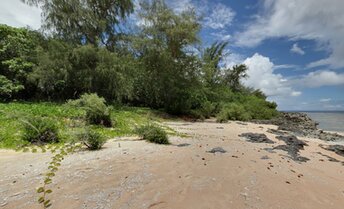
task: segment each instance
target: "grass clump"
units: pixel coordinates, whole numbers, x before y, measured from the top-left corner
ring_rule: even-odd
[[[58,133],[59,129],[55,121],[52,120],[48,118],[42,117],[31,117],[26,120],[22,120],[24,128],[23,133],[23,140],[35,144],[39,144],[56,143],[60,141]]]
[[[77,139],[81,142],[90,150],[97,150],[101,149],[106,142],[107,141],[104,136],[97,132],[97,131],[87,128],[81,132],[77,135]]]
[[[161,144],[170,144],[168,138],[166,131],[162,128],[154,124],[147,124],[142,126],[137,129],[137,134],[143,139],[152,143]]]
[[[68,103],[69,106],[80,107],[84,109],[85,109],[86,113],[85,117],[86,121],[89,125],[102,125],[106,127],[112,127],[111,112],[110,108],[106,105],[105,100],[104,98],[100,97],[96,94],[84,94],[79,98],[81,99],[73,100],[69,100]]]

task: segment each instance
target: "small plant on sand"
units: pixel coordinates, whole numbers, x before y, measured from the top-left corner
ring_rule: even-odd
[[[103,136],[99,133],[89,128],[86,128],[86,129],[79,133],[77,135],[78,140],[82,143],[90,150],[98,150],[102,148],[102,147],[106,142],[106,140],[104,136]]]
[[[83,108],[86,112],[85,119],[86,117],[86,122],[91,125],[102,125],[106,127],[111,127],[112,125],[110,108],[106,105],[105,100],[104,98],[100,97],[96,94],[84,94],[79,98],[81,99],[73,100],[69,100],[67,104],[70,106]]]
[[[59,142],[58,127],[56,124],[56,122],[50,119],[42,117],[31,117],[27,119],[22,119],[21,121],[24,127],[23,140],[27,141],[34,144],[38,144],[55,143]]]
[[[148,124],[140,127],[136,130],[137,134],[143,139],[153,143],[160,144],[170,144],[168,138],[167,134],[164,129],[154,124]]]

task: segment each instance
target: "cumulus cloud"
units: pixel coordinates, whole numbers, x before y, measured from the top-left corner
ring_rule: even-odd
[[[344,34],[344,0],[315,0],[263,0],[263,10],[262,14],[257,16],[253,22],[248,25],[245,31],[236,35],[236,41],[237,45],[253,47],[267,39],[277,37],[287,37],[293,40],[299,40],[303,39],[308,40],[314,40],[325,49],[329,51],[329,57],[314,62],[309,64],[309,67],[315,67],[327,65],[333,68],[339,68],[344,67],[344,44],[343,40]]]
[[[0,0],[1,9],[0,16],[0,23],[2,24],[6,24],[15,27],[26,27],[28,26],[33,29],[39,29],[41,26],[41,9],[36,7],[31,7],[23,3],[19,0]]]
[[[258,89],[262,90],[267,96],[286,96],[284,97],[293,96],[300,96],[302,93],[293,89],[289,84],[288,79],[279,74],[274,73],[274,63],[271,62],[269,58],[256,53],[252,57],[245,59],[244,63],[248,68],[248,78],[243,80],[244,85]]]
[[[301,47],[300,48],[296,42],[295,44],[293,44],[292,48],[289,50],[292,52],[300,55],[304,55],[305,53],[305,52]]]
[[[296,79],[295,82],[299,85],[300,85],[313,88],[318,87],[327,86],[331,86],[344,85],[344,73],[339,73],[332,71],[326,70],[322,70],[324,71],[319,71],[311,72],[308,74],[299,79]]]

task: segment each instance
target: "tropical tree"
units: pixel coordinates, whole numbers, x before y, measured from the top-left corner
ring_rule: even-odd
[[[203,64],[204,78],[205,81],[207,86],[214,86],[215,84],[219,84],[219,82],[221,82],[222,75],[221,74],[221,68],[220,63],[226,55],[225,50],[228,44],[228,42],[215,42],[209,47],[205,49],[202,55]]]
[[[21,0],[31,5],[40,6],[43,11],[42,15],[43,19],[43,26],[44,28],[56,33],[60,38],[77,43],[90,44],[98,46],[99,45],[103,45],[113,51],[117,42],[120,38],[122,34],[120,27],[123,20],[131,14],[135,8],[132,0],[67,0]]]
[[[248,77],[247,73],[246,73],[248,69],[246,65],[242,64],[240,65],[236,65],[232,67],[232,69],[227,70],[224,76],[224,80],[225,84],[235,91],[239,91],[242,86],[240,81],[242,78],[246,78]]]

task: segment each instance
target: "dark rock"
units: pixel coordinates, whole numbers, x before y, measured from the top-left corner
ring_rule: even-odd
[[[283,135],[288,134],[286,132],[278,130],[272,129],[268,129],[267,132],[275,135]]]
[[[181,143],[183,144],[178,144],[177,147],[183,147],[190,146],[190,144],[186,143]]]
[[[273,151],[275,149],[271,148],[264,148],[264,150],[270,153],[275,153],[277,152]]]
[[[266,160],[271,159],[266,155],[261,157],[262,160]]]
[[[322,156],[327,157],[330,162],[340,162],[340,161],[330,156],[324,154],[320,152],[318,152],[316,153]]]
[[[268,138],[265,134],[253,133],[244,133],[240,135],[239,136],[239,137],[243,137],[247,138],[249,142],[258,143],[266,143],[273,144],[274,142]]]
[[[294,161],[305,162],[309,160],[308,158],[300,156],[299,154],[299,150],[303,150],[304,148],[304,146],[308,146],[306,143],[298,139],[297,137],[293,136],[277,136],[276,138],[285,142],[287,144],[285,145],[280,145],[273,148],[275,149],[282,150],[287,152]]]
[[[334,152],[339,155],[344,157],[344,146],[342,145],[331,145],[327,146],[319,145],[321,147],[326,150]]]
[[[214,153],[214,154],[218,152],[219,153],[224,153],[228,152],[221,147],[218,147],[214,148],[209,151],[206,152],[213,153]]]
[[[329,133],[324,131],[317,128],[318,124],[317,122],[312,120],[308,115],[304,113],[292,112],[281,112],[279,117],[269,120],[257,120],[251,121],[260,124],[271,124],[279,126],[278,130],[290,132],[295,135],[304,137],[317,138],[326,141],[339,141],[344,140],[344,136],[340,135],[336,133]],[[278,132],[272,130],[270,133],[275,132],[274,134]],[[277,135],[282,135],[281,133]]]

